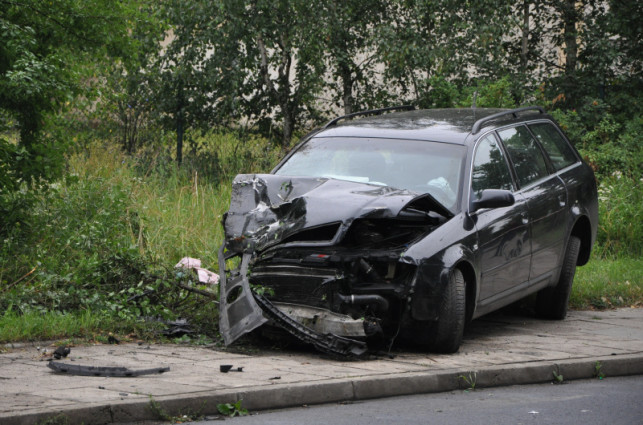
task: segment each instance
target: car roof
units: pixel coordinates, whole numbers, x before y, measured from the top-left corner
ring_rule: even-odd
[[[489,108],[463,108],[459,109],[436,109],[414,110],[402,112],[395,112],[339,122],[336,120],[312,136],[316,138],[323,137],[356,137],[385,138],[435,141],[458,144],[464,144],[475,123],[483,118],[490,119],[479,123],[476,133],[490,127],[497,127],[499,123],[508,124],[527,120],[524,115],[520,116],[511,112],[520,110]],[[548,116],[540,112],[536,117],[544,118]],[[492,115],[501,115],[494,119]],[[529,115],[532,119],[534,114]]]

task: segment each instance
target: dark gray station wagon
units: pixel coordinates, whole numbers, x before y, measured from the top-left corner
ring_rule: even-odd
[[[537,292],[536,312],[541,318],[564,319],[576,267],[587,263],[597,230],[597,190],[593,173],[550,116],[538,107],[504,110],[482,109],[416,110],[406,106],[358,113],[336,119],[304,138],[270,174],[240,175],[234,179],[230,209],[223,219],[226,240],[218,258],[221,273],[220,328],[227,344],[262,325],[280,328],[330,354],[356,356],[391,345],[398,338],[407,338],[435,352],[457,352],[466,322]]]

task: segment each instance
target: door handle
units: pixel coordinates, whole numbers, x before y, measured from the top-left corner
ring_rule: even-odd
[[[529,222],[528,214],[523,212],[522,214],[521,212],[521,220],[524,225],[528,224]]]

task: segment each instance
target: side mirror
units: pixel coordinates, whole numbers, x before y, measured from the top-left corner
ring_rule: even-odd
[[[474,212],[482,208],[497,208],[510,206],[515,203],[515,199],[512,193],[508,190],[494,189],[487,189],[483,190],[479,199],[471,202],[470,212]]]

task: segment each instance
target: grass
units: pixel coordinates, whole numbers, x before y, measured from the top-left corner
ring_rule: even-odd
[[[136,187],[133,192],[134,201],[141,216],[142,239],[139,243],[140,250],[149,255],[152,260],[173,265],[185,256],[200,257],[205,268],[216,269],[217,252],[223,240],[223,232],[221,224],[222,214],[228,209],[231,189],[231,185],[227,183],[216,184],[210,183],[199,183],[196,174],[190,182],[183,182],[177,179],[171,179],[163,184],[159,182],[147,182]]]
[[[105,329],[117,328],[119,324],[111,322],[105,322],[106,318],[102,315],[87,311],[68,313],[64,314],[59,312],[51,311],[43,313],[33,311],[22,314],[18,314],[12,311],[8,311],[0,317],[0,342],[47,340],[53,340],[63,338],[71,338],[94,339],[97,334],[105,333]]]
[[[607,259],[593,257],[586,266],[577,268],[576,274],[570,297],[570,307],[574,309],[601,309],[619,307],[643,307],[643,258],[623,258]]]

